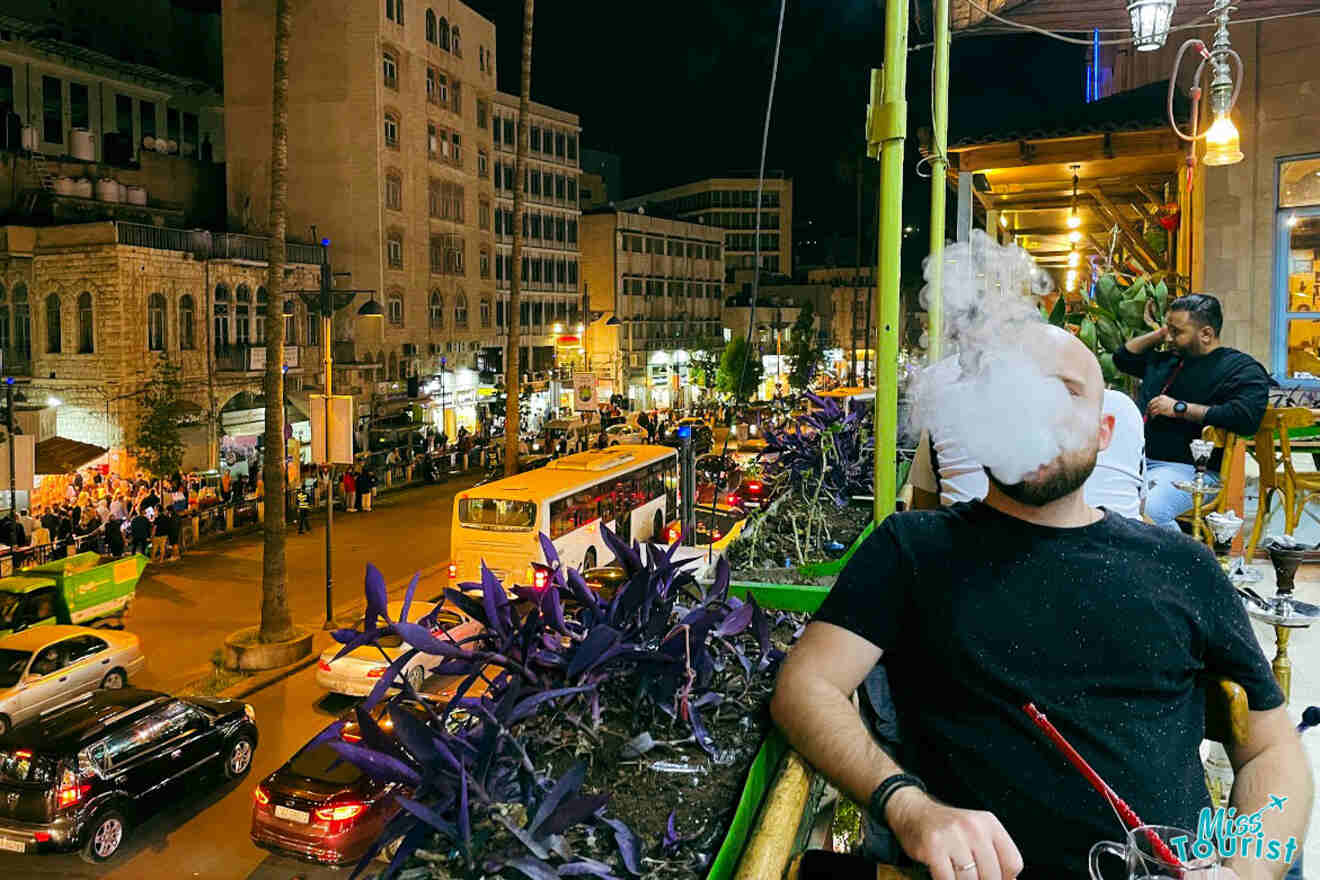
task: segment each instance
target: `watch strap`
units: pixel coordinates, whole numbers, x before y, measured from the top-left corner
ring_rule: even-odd
[[[885,811],[888,801],[899,790],[906,787],[917,787],[923,792],[927,791],[925,784],[916,776],[906,773],[899,773],[891,776],[882,781],[873,792],[868,803],[868,813],[875,822],[883,826],[887,826]]]

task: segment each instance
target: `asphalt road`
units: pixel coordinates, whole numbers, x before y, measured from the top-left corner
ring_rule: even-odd
[[[316,685],[313,666],[250,696],[261,738],[248,777],[234,784],[198,783],[196,794],[134,827],[121,855],[107,866],[89,866],[77,854],[29,855],[0,854],[0,877],[121,878],[194,878],[280,880],[346,877],[348,873],[271,855],[253,845],[249,837],[252,790],[259,780],[279,766],[318,731],[353,705],[347,697],[330,696]],[[150,566],[141,581],[128,629],[140,635],[149,664],[133,684],[170,691],[199,676],[226,633],[256,622],[260,602],[261,538],[259,533],[205,546],[176,563]],[[453,495],[477,478],[472,476],[433,487],[410,489],[378,499],[374,513],[336,515],[334,558],[336,608],[344,609],[361,596],[362,577],[367,561],[379,566],[396,596],[413,573],[447,560]],[[296,623],[319,630],[324,618],[324,523],[316,521],[311,535],[291,535],[287,544],[289,602]],[[441,594],[448,578],[443,569],[422,581],[417,596],[428,598]]]

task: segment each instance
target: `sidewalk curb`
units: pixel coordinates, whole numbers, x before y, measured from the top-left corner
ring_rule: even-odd
[[[258,673],[215,694],[216,698],[243,699],[314,665],[318,660],[323,649],[317,650],[315,643],[323,640],[316,637],[322,634],[329,634],[327,630],[314,630],[314,648],[310,654],[294,663]],[[352,616],[356,624],[365,610],[365,597],[337,607],[334,612],[335,620],[340,621]],[[419,582],[445,569],[447,562],[440,562],[419,570],[418,575]],[[402,592],[412,580],[411,575],[387,586],[387,597]]]

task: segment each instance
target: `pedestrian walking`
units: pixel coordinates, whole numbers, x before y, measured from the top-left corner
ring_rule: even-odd
[[[305,485],[299,487],[296,493],[296,501],[298,517],[298,534],[303,534],[310,531],[309,517],[312,504],[310,493],[307,490]]]
[[[149,554],[149,545],[152,528],[151,522],[139,508],[131,520],[129,531],[131,538],[131,553]]]
[[[346,512],[356,512],[356,479],[351,469],[344,472],[342,481],[345,497],[345,504]]]

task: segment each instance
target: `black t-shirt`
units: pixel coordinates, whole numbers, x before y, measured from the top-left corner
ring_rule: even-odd
[[[1241,436],[1252,437],[1257,431],[1268,404],[1269,378],[1263,366],[1252,357],[1240,351],[1222,346],[1199,358],[1183,358],[1175,353],[1150,351],[1142,355],[1131,354],[1124,345],[1114,352],[1114,364],[1120,370],[1143,380],[1136,402],[1143,414],[1150,400],[1162,393],[1177,400],[1209,406],[1202,423],[1161,416],[1149,419],[1145,425],[1146,457],[1152,460],[1193,464],[1189,442],[1200,437],[1204,425],[1225,428]],[[1223,452],[1216,450],[1209,465],[1212,470],[1218,470]]]
[[[992,811],[1024,855],[1026,878],[1084,877],[1087,850],[1098,840],[1122,840],[1123,831],[1112,810],[1020,709],[1031,701],[1146,823],[1196,829],[1197,813],[1209,801],[1198,750],[1204,731],[1202,674],[1228,677],[1245,687],[1251,710],[1273,709],[1284,702],[1240,602],[1209,550],[1189,538],[1108,512],[1095,524],[1070,530],[1036,526],[974,501],[938,510],[894,514],[878,527],[849,562],[814,618],[848,629],[882,649],[904,740],[900,765],[924,779],[933,795],[956,807]]]

